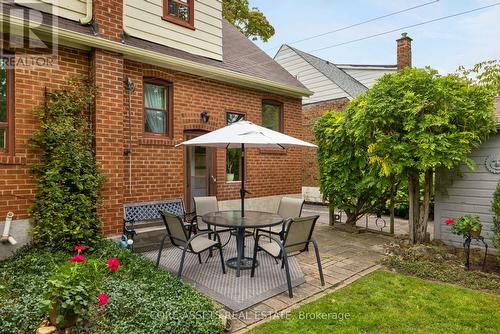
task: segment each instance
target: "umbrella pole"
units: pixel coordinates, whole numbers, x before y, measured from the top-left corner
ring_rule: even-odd
[[[245,187],[245,148],[244,144],[241,144],[241,186],[240,190],[241,206],[241,217],[245,217],[244,201],[246,192]]]

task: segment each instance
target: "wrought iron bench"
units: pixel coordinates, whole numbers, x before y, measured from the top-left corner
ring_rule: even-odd
[[[180,198],[174,199],[155,201],[150,202],[132,203],[124,204],[124,208],[123,233],[127,240],[132,240],[137,234],[136,229],[140,226],[146,226],[149,224],[158,224],[158,226],[163,226],[162,219],[160,213],[162,211],[171,213],[182,218],[185,228],[189,230],[190,233],[193,232],[196,224],[195,219],[194,212],[188,213],[185,210],[184,201]]]

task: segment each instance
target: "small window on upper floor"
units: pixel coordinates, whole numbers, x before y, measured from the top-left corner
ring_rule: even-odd
[[[192,29],[194,29],[194,0],[164,0],[163,11],[163,19],[170,22]]]

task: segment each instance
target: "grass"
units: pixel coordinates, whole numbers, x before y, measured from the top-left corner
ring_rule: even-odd
[[[360,279],[343,289],[325,296],[314,302],[305,305],[295,310],[286,318],[270,321],[250,331],[251,334],[270,333],[435,333],[500,333],[500,297],[495,295],[447,284],[437,283],[396,273],[377,271]],[[327,319],[318,319],[319,315]]]
[[[77,324],[72,333],[112,334],[117,333],[137,334],[174,333],[178,334],[215,333],[222,333],[222,324],[218,316],[218,310],[209,298],[200,294],[193,288],[184,284],[167,272],[157,269],[151,261],[121,248],[109,241],[102,241],[94,252],[85,252],[87,259],[98,258],[106,259],[111,256],[119,258],[121,267],[105,282],[103,290],[111,296],[105,307]],[[31,248],[23,248],[13,257],[0,263],[0,334],[33,333],[46,316],[40,309],[40,301],[48,280],[60,264],[68,261],[70,254],[62,252],[52,252],[47,250]]]

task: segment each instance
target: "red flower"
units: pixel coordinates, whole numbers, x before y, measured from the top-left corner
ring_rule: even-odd
[[[70,262],[74,262],[72,263],[79,262],[83,262],[85,261],[85,257],[82,255],[76,255],[70,258]]]
[[[455,222],[454,219],[450,218],[449,218],[445,220],[445,224],[448,225],[450,225],[454,223]]]
[[[107,265],[110,270],[114,272],[115,271],[118,269],[120,262],[119,264],[119,259],[112,257],[107,260]]]
[[[102,293],[97,296],[99,301],[98,302],[98,306],[103,306],[108,303],[109,298],[107,294],[103,293]]]
[[[74,247],[74,251],[75,250],[79,252],[82,252],[86,250],[86,246],[82,245],[75,245]]]

